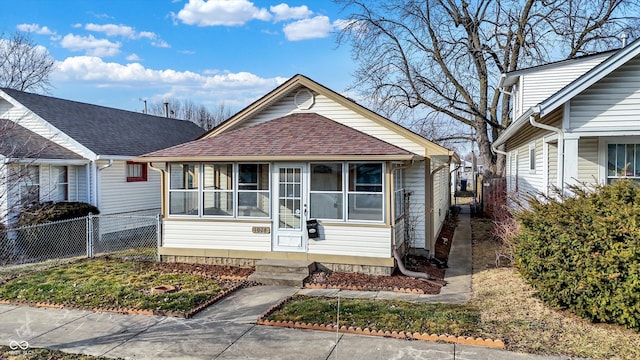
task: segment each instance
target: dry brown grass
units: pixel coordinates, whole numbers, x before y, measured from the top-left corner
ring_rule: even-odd
[[[535,291],[525,283],[513,268],[496,268],[495,263],[497,242],[491,236],[492,223],[489,219],[472,218],[472,230],[474,239],[473,252],[473,297],[471,303],[481,311],[480,330],[485,337],[502,339],[509,350],[533,353],[575,356],[599,359],[640,359],[640,334],[622,327],[600,324],[593,324],[586,320],[578,318],[569,312],[548,308],[535,295]]]

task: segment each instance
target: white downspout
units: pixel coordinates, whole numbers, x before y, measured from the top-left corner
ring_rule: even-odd
[[[97,165],[97,162],[94,162],[96,165],[94,168],[96,169],[95,174],[94,185],[95,191],[94,193],[96,198],[95,199],[95,203],[94,205],[100,209],[99,202],[100,196],[100,188],[99,184],[100,180],[100,172],[105,169],[111,167],[113,164],[113,159],[109,159],[107,164],[99,167]]]
[[[534,127],[554,132],[558,135],[558,151],[562,160],[558,166],[560,174],[560,179],[562,179],[560,186],[560,190],[564,193],[564,174],[565,168],[564,159],[564,132],[561,128],[557,128],[549,125],[539,123],[535,119],[536,116],[539,116],[540,112],[540,106],[538,105],[532,108],[533,112],[529,119],[530,124]]]
[[[166,171],[165,169],[159,168],[153,166],[152,162],[148,162],[147,167],[152,170],[155,171],[159,172],[161,177],[161,216],[164,217],[164,214],[166,210],[166,199],[165,188],[166,176],[165,178]]]

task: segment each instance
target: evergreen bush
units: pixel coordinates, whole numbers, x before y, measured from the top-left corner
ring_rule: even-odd
[[[90,213],[96,215],[100,213],[97,207],[87,203],[81,202],[60,202],[56,203],[50,202],[46,202],[24,209],[20,214],[17,222],[17,226],[24,226],[71,219],[82,217],[89,215]]]
[[[515,214],[521,225],[521,232],[516,238],[516,265],[521,273],[539,292],[539,296],[551,305],[569,309],[576,314],[592,321],[618,324],[640,331],[640,186],[629,180],[622,180],[609,185],[597,186],[590,191],[576,185],[570,188],[575,196],[555,198],[529,199],[529,209]]]

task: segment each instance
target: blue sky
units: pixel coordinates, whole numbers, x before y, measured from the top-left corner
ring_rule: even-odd
[[[20,0],[3,2],[0,14],[0,33],[7,35],[17,30],[29,32],[36,43],[46,48],[59,64],[51,78],[53,87],[48,95],[62,98],[136,111],[143,110],[142,98],[155,103],[168,98],[188,99],[213,109],[223,101],[234,113],[299,72],[338,92],[343,92],[351,83],[355,65],[351,60],[349,47],[345,45],[338,47],[334,37],[346,18],[339,5],[327,0],[302,1],[200,0],[96,0],[92,1],[70,0]]]

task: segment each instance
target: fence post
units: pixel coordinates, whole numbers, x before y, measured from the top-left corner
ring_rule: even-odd
[[[159,250],[161,246],[161,238],[162,234],[161,229],[161,219],[160,214],[156,214],[156,232],[157,242],[156,255],[156,259],[159,263],[161,260]]]
[[[87,250],[87,257],[92,259],[93,255],[93,214],[91,213],[90,212],[86,219],[86,226],[87,232],[86,236]]]

